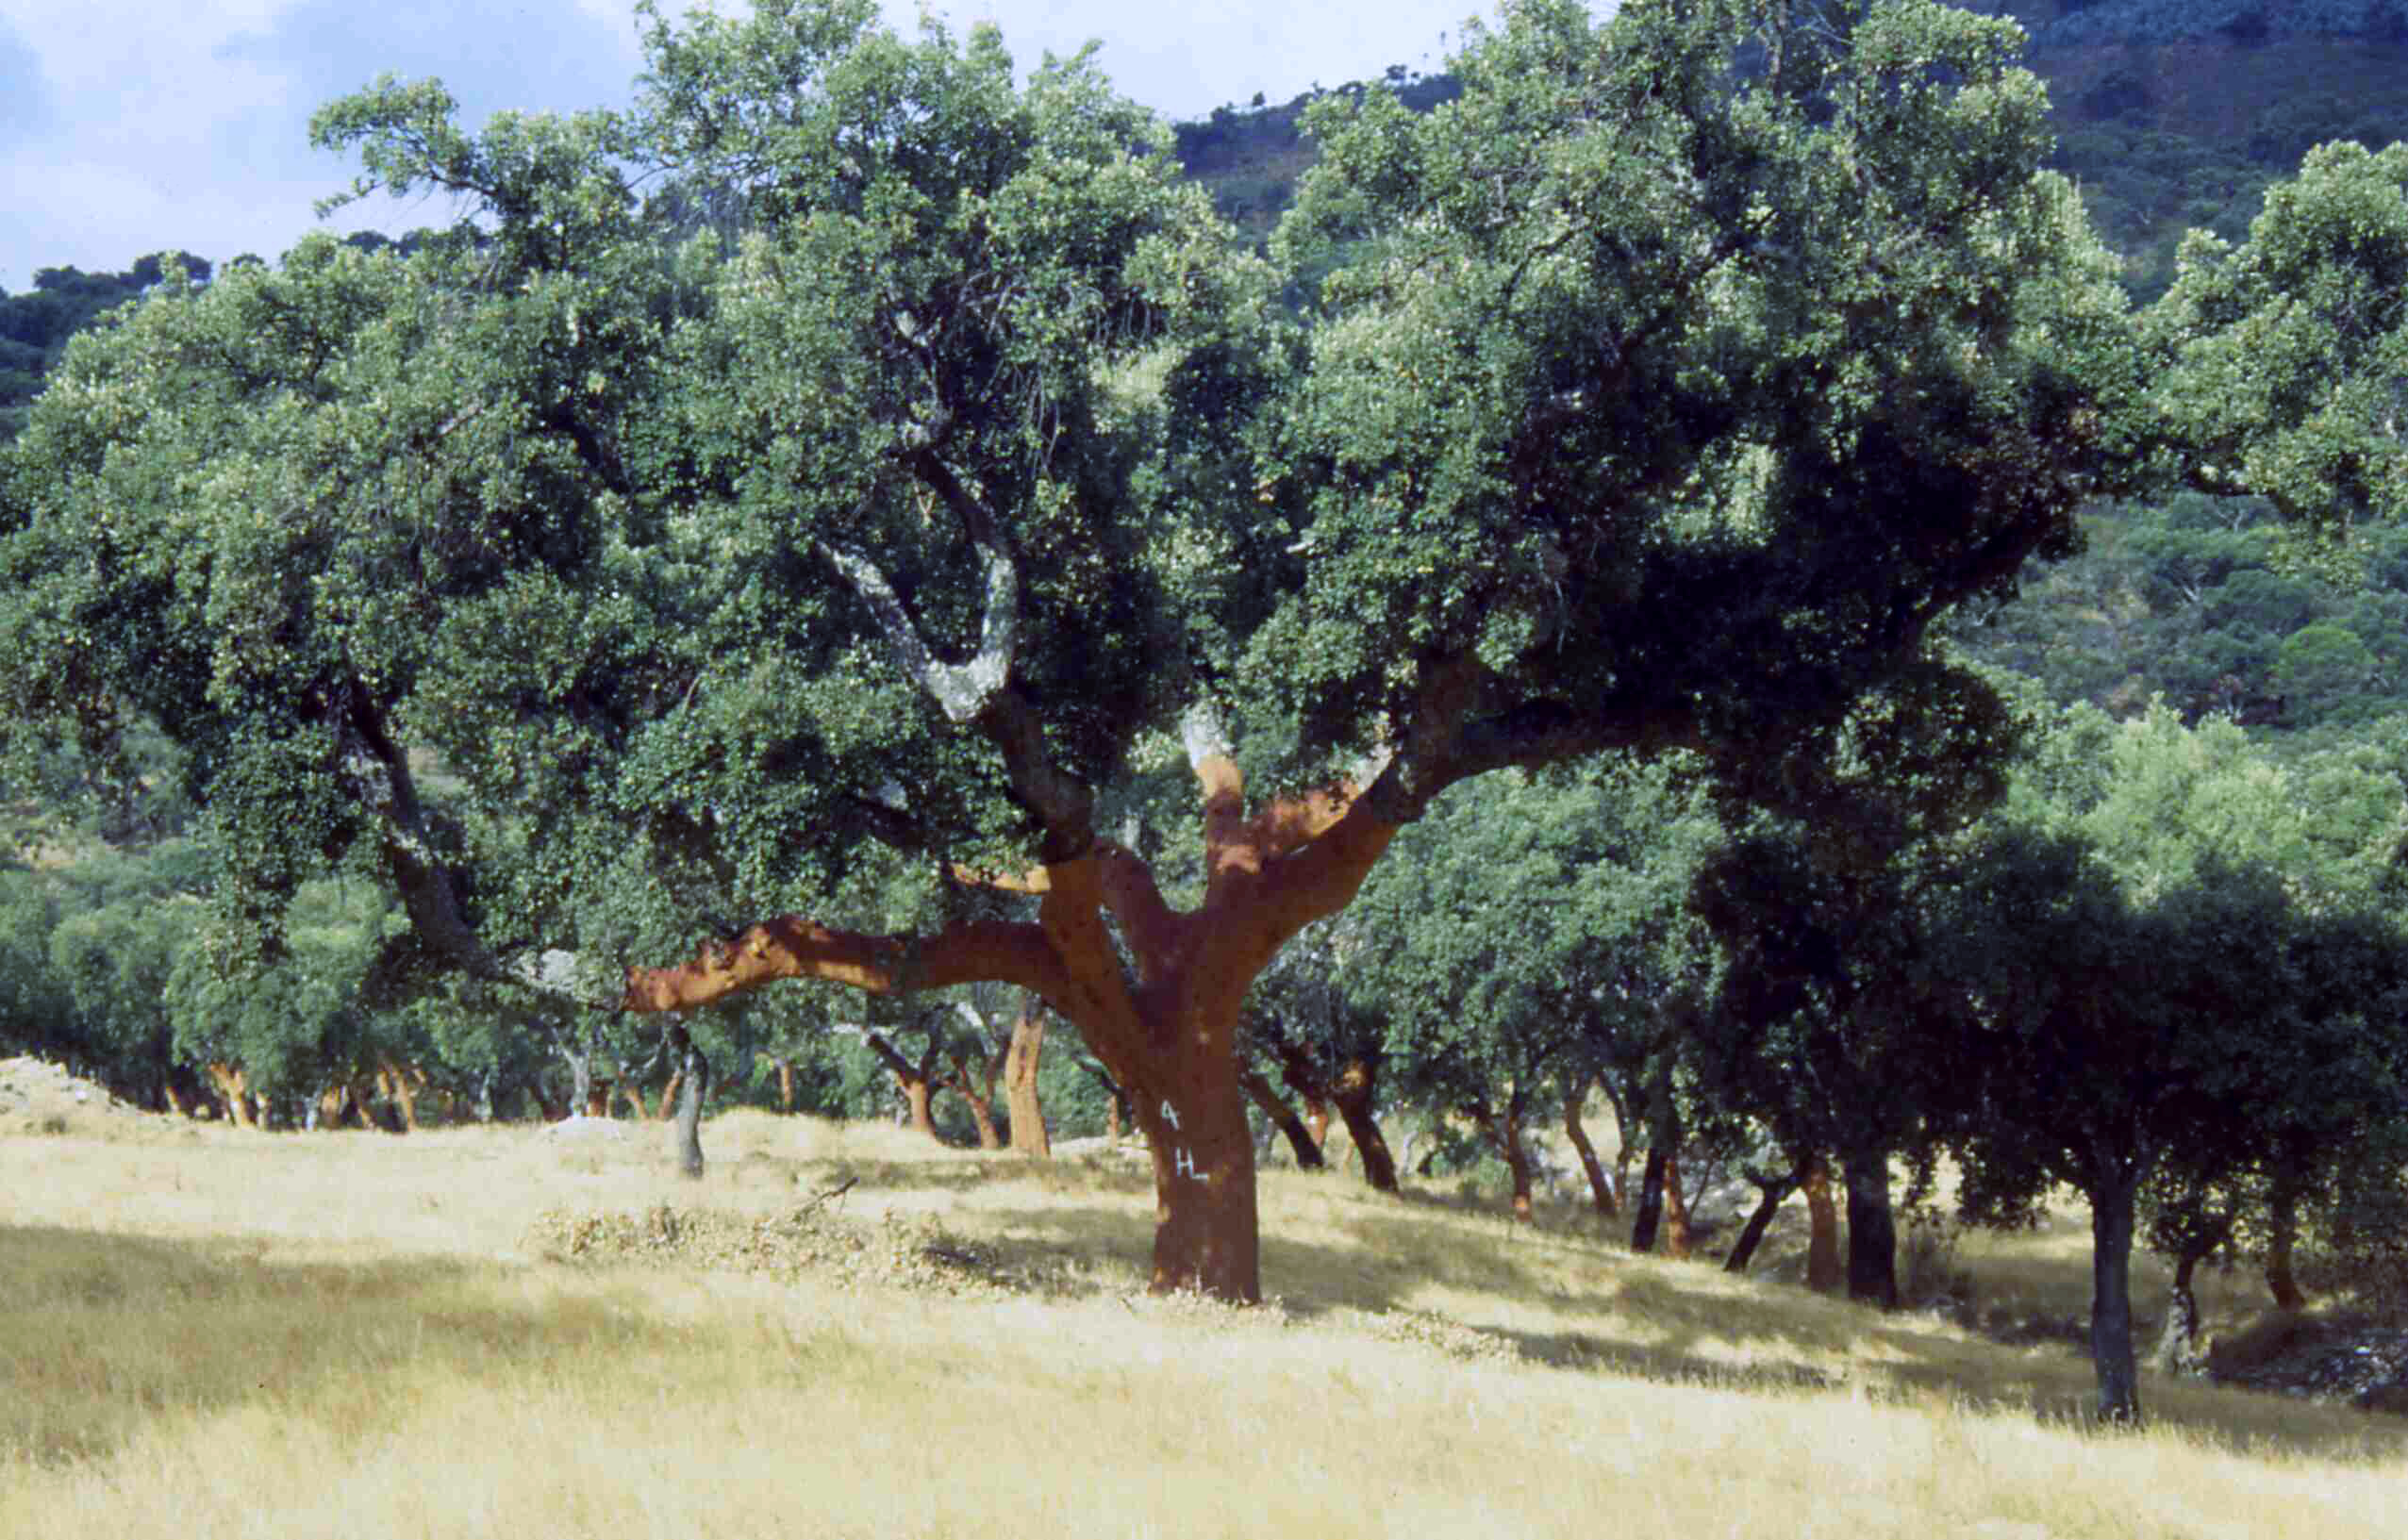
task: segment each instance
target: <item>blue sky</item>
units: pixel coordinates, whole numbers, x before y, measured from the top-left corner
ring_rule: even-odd
[[[0,0],[0,288],[21,292],[42,266],[117,272],[148,251],[179,246],[217,262],[247,251],[273,258],[316,224],[311,203],[346,184],[349,164],[308,148],[305,124],[318,104],[365,84],[382,70],[443,78],[473,124],[496,108],[566,108],[623,104],[639,62],[631,0]],[[1289,98],[1311,86],[1373,76],[1392,62],[1435,71],[1456,41],[1464,16],[1495,12],[1494,0],[1213,0],[1156,12],[1110,0],[940,0],[933,7],[958,28],[991,19],[1023,66],[1100,38],[1103,68],[1125,92],[1174,118],[1198,118],[1221,102]],[[344,211],[336,227],[402,230],[442,218],[444,210],[387,205]],[[887,0],[888,17],[909,27],[919,7]]]

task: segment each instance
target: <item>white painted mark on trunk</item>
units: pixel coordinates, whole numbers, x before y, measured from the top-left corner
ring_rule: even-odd
[[[1161,1116],[1169,1126],[1175,1131],[1180,1127],[1179,1119],[1171,1103],[1166,1098],[1161,1106]]]
[[[1174,1173],[1193,1179],[1201,1180],[1191,1151],[1183,1148],[1174,1150]]]

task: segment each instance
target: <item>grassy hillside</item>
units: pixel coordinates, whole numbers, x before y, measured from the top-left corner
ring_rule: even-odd
[[[1922,1316],[1880,1316],[1785,1285],[1628,1255],[1559,1213],[1534,1234],[1433,1193],[1383,1201],[1342,1175],[1270,1174],[1263,1194],[1268,1308],[1244,1313],[1138,1294],[1152,1217],[1143,1167],[1110,1152],[1038,1166],[941,1151],[888,1130],[736,1113],[708,1130],[716,1165],[699,1188],[671,1180],[652,1132],[576,1143],[525,1129],[277,1137],[110,1115],[0,1137],[0,1533],[316,1536],[1576,1534],[2042,1537],[2376,1535],[2397,1519],[2408,1423],[2259,1396],[2151,1383],[2152,1431],[2104,1438],[2078,1426],[2091,1373],[2071,1347],[2002,1348]],[[1968,1250],[1984,1294],[2079,1314],[2086,1239],[2072,1229]]]

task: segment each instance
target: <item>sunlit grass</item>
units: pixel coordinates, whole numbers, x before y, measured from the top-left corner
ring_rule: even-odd
[[[2390,1532],[2408,1487],[2408,1423],[2264,1397],[2149,1382],[2151,1430],[2134,1437],[2084,1431],[2088,1366],[2058,1343],[2007,1350],[1924,1316],[1881,1316],[1788,1287],[1630,1255],[1560,1214],[1535,1234],[1447,1197],[1379,1198],[1345,1173],[1265,1175],[1265,1310],[1238,1312],[1141,1296],[1153,1208],[1145,1167],[1111,1153],[1046,1165],[945,1151],[891,1129],[736,1114],[707,1130],[713,1168],[699,1186],[670,1175],[661,1131],[574,1143],[524,1129],[263,1136],[216,1130],[127,1143],[74,1135],[0,1139],[0,1533],[347,1536],[1575,1534],[2329,1536]],[[767,1217],[850,1183],[822,1206],[855,1221],[933,1220],[1010,1281],[948,1295],[833,1276],[789,1282],[686,1264],[588,1267],[546,1260],[529,1227],[542,1213],[672,1209]],[[1968,1242],[1962,1261],[1985,1290],[2023,1290],[2036,1310],[2082,1309],[2087,1253],[2068,1231]]]

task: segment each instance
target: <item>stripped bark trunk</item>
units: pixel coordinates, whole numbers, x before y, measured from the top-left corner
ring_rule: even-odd
[[[221,1101],[225,1104],[227,1119],[242,1129],[257,1131],[260,1126],[258,1107],[251,1093],[247,1073],[241,1066],[224,1062],[212,1062],[207,1066],[207,1070]]]
[[[1749,1179],[1759,1189],[1759,1199],[1725,1263],[1724,1271],[1735,1274],[1744,1274],[1779,1208],[1790,1193],[1797,1190],[1805,1172],[1802,1165],[1778,1175],[1750,1169]]]
[[[1484,1102],[1472,1104],[1463,1109],[1507,1165],[1511,1184],[1511,1210],[1517,1222],[1535,1223],[1533,1168],[1522,1129],[1528,1102],[1526,1092],[1517,1085],[1508,1095],[1502,1110]]]
[[[1039,1159],[1050,1159],[1050,1138],[1038,1096],[1038,1075],[1046,1028],[1041,1002],[1032,998],[1026,1002],[1015,1020],[1005,1058],[1004,1078],[1007,1101],[1010,1145],[1014,1151]]]
[[[1331,1087],[1331,1099],[1362,1163],[1365,1181],[1376,1190],[1390,1193],[1399,1191],[1396,1164],[1374,1116],[1376,1068],[1370,1062],[1358,1058],[1346,1062]]]
[[[1693,1252],[1693,1238],[1686,1199],[1682,1187],[1677,1146],[1667,1150],[1662,1170],[1663,1204],[1662,1253],[1671,1260],[1687,1260]]]
[[[377,1090],[381,1097],[387,1098],[398,1113],[402,1131],[413,1133],[420,1129],[417,1106],[417,1094],[425,1087],[428,1078],[424,1070],[417,1066],[404,1066],[386,1056],[380,1059],[377,1071]]]
[[[938,1050],[938,1039],[932,1035],[928,1048],[919,1062],[907,1058],[880,1033],[865,1032],[862,1037],[887,1068],[906,1107],[910,1128],[941,1144],[942,1140],[933,1121],[933,1097],[936,1089],[935,1073]]]
[[[1352,789],[1277,801],[1249,818],[1238,769],[1223,749],[1190,739],[1190,757],[1203,791],[1206,882],[1202,906],[1183,915],[1165,903],[1147,866],[1131,853],[1067,824],[1050,834],[1047,865],[1022,877],[955,874],[1039,898],[1036,922],[972,921],[936,938],[879,937],[835,932],[794,916],[763,923],[728,941],[710,944],[684,967],[630,970],[621,1005],[633,1010],[683,1010],[784,977],[814,976],[882,995],[991,979],[1029,988],[1072,1023],[1131,1102],[1154,1157],[1158,1208],[1152,1283],[1157,1291],[1192,1288],[1237,1301],[1260,1300],[1254,1152],[1236,1061],[1241,1002],[1254,981],[1295,933],[1348,902],[1398,828]],[[1059,800],[1065,820],[1083,821],[1084,796],[1033,759],[1033,723],[1014,715],[995,728],[1024,796]]]
[[[1278,1131],[1287,1139],[1299,1169],[1320,1169],[1326,1165],[1320,1147],[1295,1110],[1276,1090],[1260,1071],[1250,1068],[1241,1072],[1240,1082],[1249,1098]]]
[[[1838,1288],[1846,1277],[1839,1246],[1836,1206],[1831,1192],[1827,1160],[1818,1155],[1815,1157],[1802,1184],[1806,1198],[1810,1223],[1807,1283],[1814,1292],[1830,1293]]]
[[[795,1080],[793,1060],[786,1057],[778,1057],[772,1060],[776,1074],[779,1095],[780,1110],[782,1114],[792,1114],[795,1107]]]

